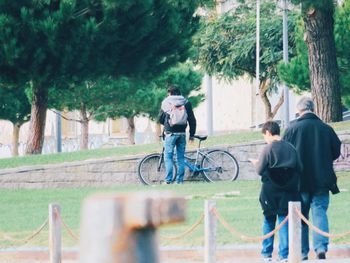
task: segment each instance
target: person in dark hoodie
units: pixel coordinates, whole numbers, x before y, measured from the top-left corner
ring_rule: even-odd
[[[295,146],[299,154],[303,167],[300,182],[300,189],[302,201],[302,212],[305,217],[309,219],[309,212],[311,207],[313,224],[323,231],[329,232],[327,213],[329,202],[329,190],[334,194],[339,193],[337,185],[337,179],[333,167],[333,161],[339,157],[340,153],[341,142],[333,129],[328,125],[318,118],[314,111],[314,104],[311,98],[304,97],[297,103],[297,108],[300,117],[286,130],[283,139],[289,142]],[[321,235],[313,231],[313,248],[316,254],[317,259],[325,259],[328,248],[329,238]],[[302,259],[307,261],[309,250],[309,234],[307,225],[303,222],[302,227]]]
[[[192,142],[196,131],[196,119],[194,115],[191,103],[181,95],[179,88],[175,86],[169,86],[168,91],[168,97],[162,101],[158,122],[164,126],[164,156],[166,171],[165,181],[167,185],[173,183],[173,162],[174,149],[176,148],[177,163],[178,169],[176,179],[177,184],[183,184],[185,169],[184,158],[186,146],[186,134],[187,122],[189,125],[189,141]],[[183,116],[180,117],[184,120],[178,124],[173,124],[170,116],[174,107],[182,107],[185,111]]]
[[[267,144],[260,155],[258,160],[250,159],[256,169],[257,173],[261,176],[262,186],[259,199],[264,214],[263,231],[264,235],[269,233],[275,229],[276,218],[279,224],[283,221],[288,213],[288,202],[300,200],[298,191],[299,175],[301,168],[301,164],[299,160],[297,152],[293,145],[285,141],[281,140],[280,133],[280,128],[277,122],[269,121],[263,124],[262,131],[264,138]],[[279,231],[279,249],[278,254],[280,262],[287,262],[288,258],[288,224],[286,223]],[[261,253],[265,261],[272,261],[274,235],[263,240]]]

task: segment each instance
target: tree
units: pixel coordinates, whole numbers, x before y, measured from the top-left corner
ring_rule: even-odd
[[[335,14],[334,31],[336,48],[336,52],[339,74],[343,105],[344,104],[350,108],[350,54],[349,50],[350,40],[350,29],[348,26],[350,23],[350,0],[345,0],[342,6],[338,6]],[[307,45],[304,40],[304,34],[305,32],[303,20],[300,20],[296,29],[296,46],[297,54],[288,64],[282,63],[280,64],[278,70],[280,77],[291,87],[298,93],[306,91],[311,91],[310,75],[308,59],[308,50]]]
[[[143,115],[148,117],[153,120],[157,119],[159,113],[161,102],[167,95],[167,87],[171,84],[179,86],[183,95],[191,101],[193,107],[195,107],[203,100],[203,95],[199,91],[203,74],[199,71],[194,69],[193,63],[188,62],[184,63],[181,63],[169,69],[155,79],[147,81],[142,81],[130,78],[128,82],[118,83],[125,86],[119,90],[123,91],[127,90],[129,92],[115,103],[110,104],[100,108],[100,113],[97,118],[100,120],[104,120],[108,117],[113,119],[122,117],[126,117],[128,121],[128,135],[130,144],[135,144],[135,128],[134,118],[137,116]]]
[[[27,96],[25,93],[24,89],[16,87],[0,87],[0,119],[6,120],[10,121],[13,125],[12,144],[12,156],[18,156],[18,150],[19,134],[20,128],[23,124],[29,120],[30,116],[31,105],[30,104]]]
[[[117,105],[125,101],[128,96],[132,96],[135,92],[130,85],[130,81],[124,77],[117,79],[110,77],[102,77],[93,81],[92,80],[76,85],[72,84],[66,89],[51,89],[49,103],[50,107],[60,110],[60,111],[65,110],[72,111],[77,110],[81,116],[77,119],[66,119],[70,121],[75,121],[81,124],[80,146],[80,150],[88,149],[89,123],[92,119],[105,120],[102,116],[106,114],[105,110],[107,105]]]
[[[255,1],[247,1],[237,8],[226,13],[219,17],[215,16],[209,17],[208,21],[203,23],[202,29],[198,35],[196,43],[198,50],[197,57],[197,61],[204,69],[208,73],[227,80],[232,80],[247,75],[251,78],[256,78],[256,73],[255,69],[256,61],[256,22]],[[277,85],[280,80],[277,73],[277,64],[282,58],[283,53],[282,32],[282,16],[276,6],[275,1],[262,1],[261,6],[260,35],[260,70],[259,81],[260,79],[259,93],[265,107],[265,120],[273,119],[278,110],[283,103],[283,92],[278,103],[273,110],[267,94],[277,90]],[[289,20],[289,32],[293,32],[295,24],[295,13],[290,13]],[[289,56],[292,57],[294,50],[294,37],[292,33],[289,37]]]
[[[140,76],[159,73],[174,64],[187,58],[192,36],[196,30],[199,19],[193,15],[201,1],[159,0],[152,1],[138,0],[127,1],[113,0],[41,0],[37,1],[19,0],[5,0],[0,3],[0,81],[4,83],[31,83],[32,89],[32,100],[31,119],[26,152],[30,154],[37,154],[41,152],[44,136],[44,130],[48,100],[49,88],[63,89],[71,84],[76,85],[108,75],[119,77],[124,76]]]
[[[311,92],[315,103],[315,109],[320,118],[327,122],[333,122],[342,120],[341,100],[341,96],[338,65],[336,58],[336,49],[334,35],[334,17],[335,1],[331,0],[316,1],[310,0],[294,0],[293,2],[301,5],[302,16],[305,27],[305,39],[308,50],[308,60],[310,75]]]

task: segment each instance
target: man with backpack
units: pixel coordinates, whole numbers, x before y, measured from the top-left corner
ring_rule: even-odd
[[[176,148],[177,161],[178,169],[176,179],[177,184],[182,184],[183,182],[185,170],[184,158],[186,146],[186,128],[188,123],[190,128],[189,135],[189,141],[192,142],[196,131],[196,120],[193,112],[191,103],[182,96],[180,90],[175,86],[170,86],[168,89],[168,97],[162,101],[159,117],[159,123],[164,126],[164,156],[166,171],[166,176],[165,180],[166,184],[171,184],[173,181],[173,168],[174,160],[173,162],[174,149]]]

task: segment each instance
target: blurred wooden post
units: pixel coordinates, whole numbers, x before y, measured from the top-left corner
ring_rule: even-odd
[[[297,214],[295,209],[297,209],[301,212],[301,206],[300,202],[289,202],[288,211],[288,222],[289,244],[289,255],[288,262],[293,263],[297,263],[301,262],[301,220],[300,218]]]
[[[216,202],[212,200],[205,200],[205,256],[204,254],[205,259],[205,263],[215,263],[216,261],[216,218],[213,212],[212,213],[212,209],[216,207]]]
[[[168,192],[147,192],[139,193],[121,194],[102,194],[94,195],[87,199],[83,205],[82,214],[80,240],[80,263],[159,263],[158,240],[156,230],[157,227],[163,224],[185,221],[185,201],[183,197],[178,197]]]
[[[50,259],[50,263],[61,263],[62,258],[61,255],[61,224],[59,216],[60,218],[61,209],[59,205],[57,204],[49,204],[49,245]]]

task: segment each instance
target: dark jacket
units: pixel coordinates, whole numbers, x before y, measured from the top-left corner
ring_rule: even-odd
[[[196,129],[196,119],[194,115],[191,103],[182,96],[168,96],[167,98],[163,100],[161,109],[159,114],[158,121],[160,124],[164,125],[164,132],[167,133],[184,133],[186,132],[187,124],[183,125],[178,125],[170,126],[169,121],[169,116],[170,116],[167,112],[168,102],[171,102],[175,104],[173,105],[185,105],[185,108],[188,116],[187,121],[189,125],[190,129],[189,131],[190,137],[191,139],[195,135]]]
[[[337,190],[336,183],[336,176],[333,169],[333,161],[339,157],[341,143],[338,137],[332,128],[323,122],[313,113],[305,113],[293,124],[285,132],[283,139],[289,142],[295,146],[299,154],[303,166],[303,170],[301,175],[300,188],[300,192],[319,193],[325,193],[331,190],[334,194]]]
[[[299,199],[298,190],[299,176],[301,168],[301,164],[295,148],[289,143],[282,140],[280,141],[275,141],[265,147],[259,158],[256,168],[257,173],[261,176],[262,186],[259,200],[265,216],[276,215],[286,215],[288,212],[288,201],[298,201]]]

